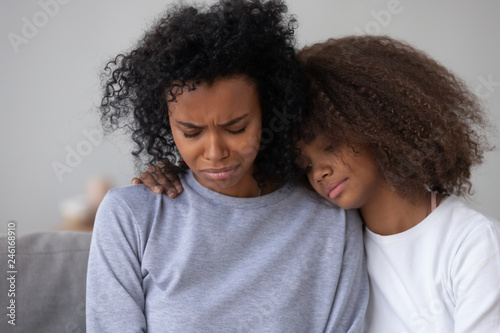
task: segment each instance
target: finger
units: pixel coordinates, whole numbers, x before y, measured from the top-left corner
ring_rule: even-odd
[[[155,193],[160,194],[164,193],[165,191],[164,187],[160,185],[155,185],[154,190]]]
[[[173,171],[166,170],[160,167],[160,163],[163,164],[161,161],[157,166],[156,170],[151,175],[155,180],[157,184],[162,186],[164,191],[169,197],[173,198],[177,196],[182,190],[182,186],[181,186],[177,176]],[[180,192],[179,190],[180,187]]]
[[[162,169],[163,171],[161,174],[161,183],[165,185],[167,189],[175,189],[176,194],[178,194],[182,193],[183,189],[183,187],[180,181],[178,176],[178,172],[176,168],[165,168],[167,169]],[[162,178],[165,177],[166,179]],[[157,179],[160,180],[160,178]]]
[[[173,198],[177,197],[180,193],[175,185],[175,184],[168,175],[160,175],[162,176],[158,176],[157,180],[163,188],[166,194],[171,198]]]
[[[131,184],[135,185],[142,184],[142,182],[139,178],[135,177],[133,179],[132,177]]]
[[[163,186],[160,186],[150,172],[146,171],[146,172],[141,173],[140,178],[141,181],[152,191],[159,194],[163,193]]]
[[[167,193],[168,196],[172,198],[177,196],[177,191],[171,179],[168,175],[163,174],[161,170],[159,169],[158,169],[153,173],[151,175],[155,182],[157,188],[161,188],[162,193]]]
[[[183,189],[183,187],[179,179],[175,179],[173,183],[178,193],[178,194],[182,193]]]

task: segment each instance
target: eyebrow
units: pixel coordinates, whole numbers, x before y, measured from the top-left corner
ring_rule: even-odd
[[[219,127],[227,127],[237,123],[247,117],[249,115],[248,113],[246,114],[231,120],[225,123],[217,125]],[[198,129],[203,128],[203,126],[199,126],[195,124],[187,122],[177,121],[175,122],[185,127],[192,129]]]

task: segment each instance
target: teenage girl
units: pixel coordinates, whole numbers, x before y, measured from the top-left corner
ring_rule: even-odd
[[[299,55],[310,81],[309,91],[310,113],[297,134],[298,164],[305,172],[312,188],[329,201],[345,209],[359,209],[365,224],[364,240],[370,281],[370,299],[365,325],[366,332],[497,332],[500,327],[500,224],[473,210],[461,199],[471,192],[471,168],[481,163],[484,151],[489,148],[482,132],[488,125],[478,101],[459,78],[422,52],[402,42],[386,37],[363,36],[334,39],[305,48]]]

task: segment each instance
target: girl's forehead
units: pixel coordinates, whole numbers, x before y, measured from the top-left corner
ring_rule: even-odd
[[[308,138],[304,138],[300,139],[297,143],[298,148],[301,149],[316,149],[322,146],[327,145],[332,141],[328,139],[325,135],[321,134],[311,134]]]

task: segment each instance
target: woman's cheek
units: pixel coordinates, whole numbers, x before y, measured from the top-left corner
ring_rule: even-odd
[[[238,152],[239,150],[241,156],[246,160],[255,159],[258,153],[260,145],[260,138],[254,137],[250,137],[249,139],[244,142],[240,143],[239,145]]]

